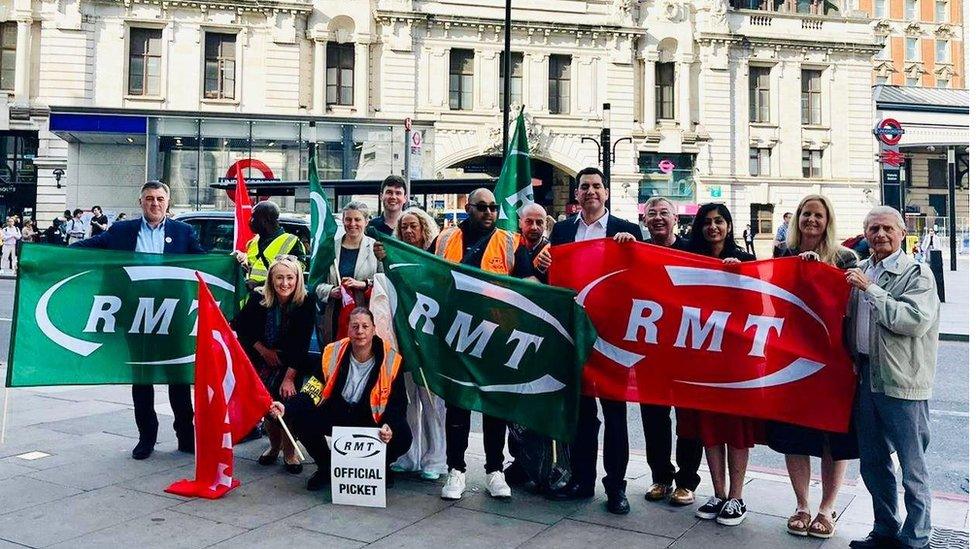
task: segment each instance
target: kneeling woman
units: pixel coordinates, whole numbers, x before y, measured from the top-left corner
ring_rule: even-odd
[[[312,492],[330,485],[330,448],[324,437],[331,436],[333,426],[364,427],[379,427],[379,439],[387,445],[386,457],[387,467],[410,449],[412,437],[405,415],[407,401],[403,377],[400,372],[402,359],[389,345],[376,335],[372,312],[363,307],[358,307],[349,314],[348,337],[328,345],[323,351],[321,373],[316,373],[295,397],[285,405],[279,402],[272,404],[272,415],[283,416],[316,463],[318,470],[309,478],[306,488]]]

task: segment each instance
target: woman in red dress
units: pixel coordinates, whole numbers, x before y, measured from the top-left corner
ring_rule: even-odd
[[[701,440],[705,448],[706,457],[715,494],[695,512],[700,519],[715,520],[721,525],[732,526],[740,524],[745,519],[746,509],[742,496],[750,447],[763,442],[764,421],[749,418],[719,413],[681,409],[678,424],[681,437]],[[731,215],[726,206],[716,203],[709,203],[700,207],[693,222],[688,247],[689,252],[721,259],[726,263],[737,263],[756,260],[755,256],[747,253],[735,243]],[[728,483],[725,477],[728,470]]]

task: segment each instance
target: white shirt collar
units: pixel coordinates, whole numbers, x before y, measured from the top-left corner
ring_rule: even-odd
[[[879,264],[884,270],[890,270],[895,264],[898,260],[901,254],[904,252],[900,249],[878,262],[874,262],[873,259],[870,263],[870,267],[878,268]]]
[[[608,209],[604,207],[604,214],[598,219],[593,223],[598,225],[603,228],[606,228],[610,214]],[[583,212],[581,211],[577,214],[578,217],[577,221],[588,227],[592,226],[594,224],[586,224],[583,217]]]

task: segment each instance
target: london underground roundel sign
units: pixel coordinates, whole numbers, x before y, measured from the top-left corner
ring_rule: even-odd
[[[892,146],[897,145],[905,131],[897,120],[890,118],[886,118],[879,123],[873,131],[878,140],[887,145]]]

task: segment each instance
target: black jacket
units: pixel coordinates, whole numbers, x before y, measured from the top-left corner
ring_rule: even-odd
[[[308,350],[315,319],[315,298],[309,294],[301,305],[293,309],[283,318],[279,327],[283,332],[279,334],[277,343],[274,347],[280,350],[279,355],[284,366],[296,369],[299,377],[311,374],[311,370],[308,358]],[[265,329],[268,313],[272,310],[259,304],[264,295],[254,290],[250,295],[244,307],[231,322],[231,326],[237,334],[240,342],[254,365],[264,361],[254,348],[255,343],[260,342],[266,344]]]
[[[578,214],[556,223],[549,237],[552,246],[574,242],[582,214]],[[636,224],[611,215],[610,214],[607,225],[607,237],[612,237],[619,233],[625,232],[631,234],[640,242],[643,238],[639,226]]]

